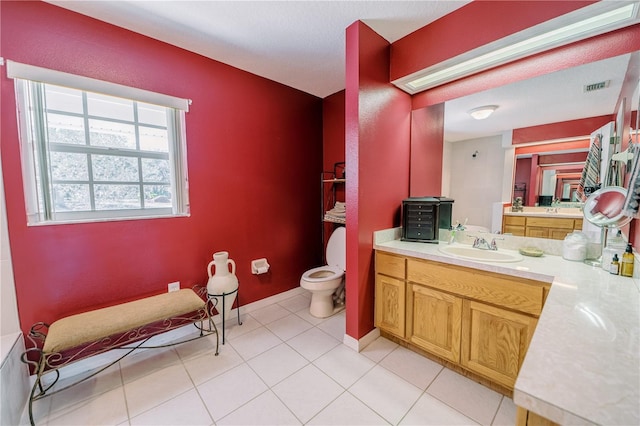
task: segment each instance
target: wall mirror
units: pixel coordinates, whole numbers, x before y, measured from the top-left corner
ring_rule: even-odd
[[[445,102],[442,194],[455,199],[452,220],[483,226],[494,231],[498,231],[503,202],[511,202],[518,189],[516,182],[516,148],[511,144],[512,130],[594,117],[603,117],[607,120],[615,120],[617,103],[622,91],[629,88],[624,85],[625,79],[638,81],[638,63],[640,52],[635,52],[555,72]],[[576,183],[576,177],[581,171],[589,144],[589,133],[582,138],[567,140],[541,140],[531,144],[529,149],[537,150],[537,155],[556,156],[545,165],[547,171],[555,170],[555,185],[549,184],[549,194],[536,193],[535,196],[546,195],[570,202]],[[495,112],[486,120],[474,120],[468,111],[483,105],[497,105]],[[584,91],[587,85],[604,86],[598,90]],[[523,153],[518,158],[532,157],[532,153]],[[600,126],[594,125],[593,131]],[[637,111],[637,102],[633,109]]]

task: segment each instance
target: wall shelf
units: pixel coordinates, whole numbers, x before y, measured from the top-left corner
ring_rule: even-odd
[[[333,172],[321,172],[321,213],[322,233],[323,246],[326,241],[327,232],[331,232],[324,226],[327,224],[342,225],[346,225],[346,217],[332,215],[327,213],[333,209],[337,201],[338,189],[340,189],[343,196],[346,182],[344,171],[344,162],[334,164]],[[342,168],[340,173],[337,171]]]
[[[323,172],[321,179],[322,184],[321,187],[322,209],[321,214],[322,221],[328,223],[333,223],[346,224],[346,218],[327,217],[326,213],[334,207],[337,200],[336,196],[338,185],[347,183],[345,178],[335,178],[334,172]],[[326,191],[330,191],[331,196],[326,199],[325,198]],[[328,174],[332,178],[326,178]]]

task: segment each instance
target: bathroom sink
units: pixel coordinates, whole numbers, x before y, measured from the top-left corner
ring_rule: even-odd
[[[523,259],[522,255],[516,252],[504,250],[485,250],[462,245],[444,245],[439,247],[439,251],[452,256],[465,259],[487,262],[517,262]]]

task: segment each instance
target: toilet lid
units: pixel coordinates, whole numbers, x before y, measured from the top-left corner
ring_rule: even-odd
[[[329,238],[326,250],[326,259],[328,265],[337,267],[344,271],[346,268],[346,227],[337,227]]]

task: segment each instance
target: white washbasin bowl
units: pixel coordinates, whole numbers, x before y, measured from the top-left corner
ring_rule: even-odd
[[[443,245],[438,248],[442,253],[456,257],[471,260],[487,262],[517,262],[523,260],[523,256],[516,252],[503,250],[485,250],[463,245]]]

